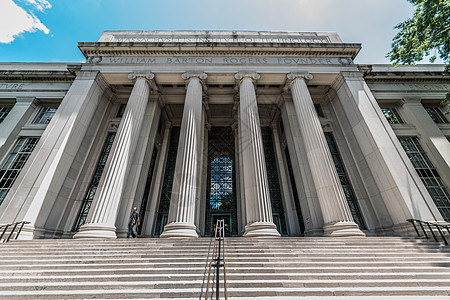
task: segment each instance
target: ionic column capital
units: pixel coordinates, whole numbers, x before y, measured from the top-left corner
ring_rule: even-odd
[[[139,79],[143,79],[148,83],[152,90],[156,92],[159,90],[154,79],[155,77],[154,73],[150,72],[133,72],[128,75],[128,78],[132,80],[134,83]]]
[[[260,74],[259,74],[255,72],[239,72],[234,75],[236,76],[234,76],[237,81],[237,82],[239,86],[243,79],[247,78],[251,79],[254,84],[255,84],[257,80],[261,78]]]
[[[208,76],[205,72],[186,72],[181,75],[182,79],[184,79],[186,84],[186,88],[189,83],[193,78],[197,78],[200,82],[202,86],[203,90],[203,92],[207,90],[206,80]]]
[[[184,80],[188,80],[194,78],[198,78],[199,80],[203,80],[207,79],[208,75],[206,73],[202,72],[186,72],[181,75],[181,76]]]
[[[140,78],[142,78],[146,80],[150,83],[150,81],[154,79],[155,76],[154,73],[148,72],[143,73],[133,72],[128,75],[128,78],[134,81],[135,81]]]
[[[292,85],[297,79],[301,79],[305,81],[306,83],[311,80],[313,79],[313,75],[309,73],[300,73],[292,72],[287,74],[287,80],[284,89],[285,91],[289,90]]]

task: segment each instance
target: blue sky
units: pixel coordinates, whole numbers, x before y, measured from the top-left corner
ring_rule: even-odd
[[[78,42],[97,41],[103,31],[108,30],[225,30],[300,31],[336,31],[344,42],[353,42],[362,43],[363,48],[355,62],[365,64],[390,62],[383,56],[389,51],[392,38],[395,34],[394,26],[413,14],[413,7],[405,0],[230,0],[224,1],[208,0],[166,0],[162,1],[146,0],[0,0],[0,62],[80,62],[85,60],[76,46]]]

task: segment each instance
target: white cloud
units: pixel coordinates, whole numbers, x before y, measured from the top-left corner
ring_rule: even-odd
[[[23,1],[27,2],[32,5],[37,9],[40,11],[43,11],[44,9],[51,8],[51,4],[46,0],[25,0]]]
[[[10,43],[20,34],[24,32],[34,32],[38,30],[42,31],[47,35],[50,31],[30,10],[28,12],[11,0],[0,0],[0,43]],[[34,8],[40,11],[51,7],[50,3],[45,0],[25,0]]]

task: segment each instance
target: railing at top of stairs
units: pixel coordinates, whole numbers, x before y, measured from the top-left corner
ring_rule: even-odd
[[[221,220],[217,220],[215,228],[215,236],[214,241],[213,252],[211,261],[209,265],[209,269],[207,285],[205,299],[208,299],[209,286],[211,277],[211,270],[214,266],[215,270],[215,292],[216,296],[215,299],[219,300],[220,290],[220,268],[223,267],[224,291],[225,300],[227,300],[226,270],[225,257],[225,245],[224,241],[225,235],[225,224],[223,219]],[[213,291],[210,298],[212,298],[214,291]]]
[[[12,237],[13,237],[15,232],[16,232],[14,239],[15,240],[17,240],[25,224],[29,224],[31,222],[24,221],[20,221],[22,222],[17,222],[13,223],[0,225],[1,234],[0,237],[0,243],[4,243],[9,242]],[[9,232],[9,234],[6,234],[8,230],[8,228],[12,228]],[[16,231],[17,227],[18,229],[17,233]]]
[[[437,231],[441,237],[445,245],[449,245],[448,241],[447,240],[450,236],[450,231],[448,223],[446,224],[431,222],[424,221],[416,219],[408,219],[407,221],[411,223],[413,226],[416,232],[419,237],[422,237],[416,225],[416,223],[418,224],[423,234],[426,239],[431,239],[429,235],[430,234],[436,242],[440,242],[433,228],[437,229]],[[446,230],[448,234],[447,238],[446,239],[444,232],[443,233],[444,228]],[[428,228],[428,234],[426,229],[426,228]]]

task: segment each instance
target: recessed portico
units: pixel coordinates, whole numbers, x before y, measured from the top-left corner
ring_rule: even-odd
[[[230,236],[363,236],[387,229],[393,232],[404,230],[406,219],[413,217],[442,220],[438,209],[401,149],[393,130],[383,117],[364,78],[368,70],[352,62],[362,46],[342,42],[336,33],[274,32],[105,32],[98,42],[79,43],[79,47],[86,58],[86,63],[68,66],[75,79],[61,105],[60,111],[47,134],[61,131],[57,138],[45,138],[37,147],[35,156],[44,157],[42,164],[54,158],[46,149],[58,149],[59,160],[41,174],[25,171],[23,175],[25,182],[43,182],[48,188],[23,187],[11,190],[5,210],[18,209],[15,215],[30,221],[23,237],[32,237],[46,226],[57,226],[64,237],[87,238],[115,238],[124,236],[131,208],[137,206],[143,220],[139,233],[147,237],[193,237],[210,235],[215,218],[225,218]],[[77,107],[76,120],[64,119],[64,114],[70,112],[69,103]],[[65,190],[65,196],[55,196],[54,190]],[[23,203],[12,204],[12,198],[23,199]],[[75,130],[74,124],[82,124],[84,131]],[[40,167],[34,159],[29,168]],[[446,178],[448,170],[441,170],[442,177]],[[63,136],[72,137],[68,143]]]

